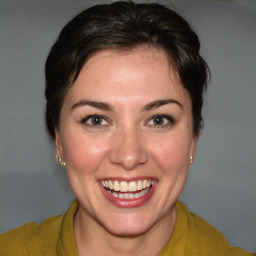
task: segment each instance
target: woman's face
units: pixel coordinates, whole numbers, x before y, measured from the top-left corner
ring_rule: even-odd
[[[159,225],[166,219],[175,214],[174,204],[181,193],[185,184],[189,166],[189,157],[194,154],[196,139],[193,135],[192,125],[191,102],[188,93],[182,86],[176,73],[172,68],[165,54],[160,50],[139,48],[131,51],[103,50],[92,56],[82,69],[77,79],[68,92],[61,111],[60,128],[56,136],[56,142],[57,154],[61,156],[66,163],[68,177],[72,188],[79,202],[79,209],[77,214],[88,223],[93,223],[114,234],[121,235],[135,235],[143,233],[153,227]]]

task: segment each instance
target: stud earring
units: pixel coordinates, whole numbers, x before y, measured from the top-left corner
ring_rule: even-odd
[[[190,164],[193,164],[193,156],[190,156],[189,161]]]
[[[60,156],[58,157],[57,158],[57,162],[60,166],[64,167],[66,164],[62,159]]]

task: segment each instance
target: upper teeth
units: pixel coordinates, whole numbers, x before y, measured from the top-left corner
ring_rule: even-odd
[[[129,182],[129,183],[125,181],[111,180],[102,180],[101,183],[104,188],[112,190],[119,192],[117,191],[126,192],[134,192],[139,191],[143,189],[149,188],[152,184],[153,186],[154,181],[145,179],[143,180],[133,181]]]

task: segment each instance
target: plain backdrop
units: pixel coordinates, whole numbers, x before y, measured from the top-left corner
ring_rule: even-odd
[[[247,250],[256,251],[256,138],[255,134],[256,120],[256,71],[255,67],[256,53],[256,6],[254,1],[173,0],[172,2],[178,12],[188,20],[201,39],[202,54],[208,63],[212,73],[212,78],[205,101],[204,112],[205,127],[198,142],[195,162],[190,171],[186,187],[180,199],[191,211],[198,214],[223,233],[232,246],[240,246]],[[44,94],[44,63],[47,55],[61,28],[75,15],[92,4],[108,3],[112,1],[46,0],[40,1],[0,0],[0,165],[0,233],[30,221],[40,222],[50,216],[63,214],[69,206],[74,198],[68,183],[64,169],[56,165],[54,144],[46,133],[44,118],[45,105]],[[169,5],[172,1],[158,1]]]

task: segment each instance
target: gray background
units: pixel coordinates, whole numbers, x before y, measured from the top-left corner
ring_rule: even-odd
[[[202,53],[209,65],[212,73],[212,79],[205,102],[204,112],[205,126],[198,143],[196,159],[191,169],[186,187],[180,200],[192,211],[200,215],[222,232],[233,246],[240,246],[247,250],[256,251],[256,174],[255,170],[256,158],[256,138],[255,134],[256,120],[256,76],[255,72],[256,48],[256,8],[255,1],[240,1],[178,0],[173,2],[177,11],[188,20],[199,34],[202,45]],[[29,221],[41,222],[47,217],[64,213],[74,197],[69,187],[64,170],[56,165],[54,146],[45,131],[44,118],[44,63],[49,49],[63,25],[76,14],[93,3],[101,3],[110,1],[88,1],[48,0],[40,1],[0,0],[0,30],[1,34],[0,51],[0,233]],[[168,1],[157,1],[161,3],[168,3]]]

